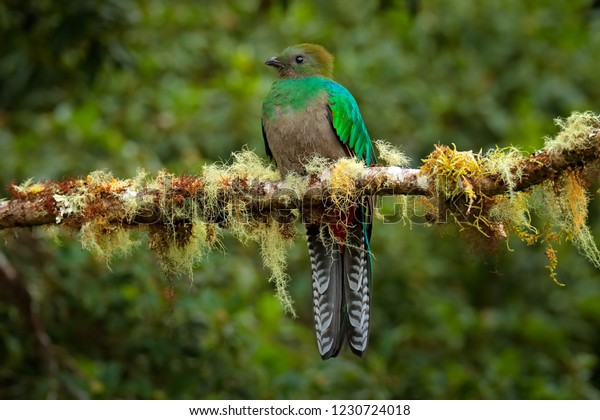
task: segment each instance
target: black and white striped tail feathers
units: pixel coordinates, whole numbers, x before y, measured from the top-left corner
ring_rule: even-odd
[[[313,294],[313,307],[317,345],[322,358],[326,359],[337,356],[341,348],[343,340],[342,329],[342,316],[343,292],[341,279],[343,275],[343,257],[338,245],[334,243],[329,236],[329,230],[327,225],[317,224],[306,224],[309,255],[311,261]]]
[[[331,236],[331,232],[326,224],[306,224],[309,253],[312,268],[313,302],[316,335],[319,351],[323,359],[334,357],[339,353],[346,335],[351,351],[360,356],[367,348],[370,317],[370,295],[371,263],[369,247],[369,241],[372,217],[370,200],[366,199],[357,211],[356,219],[351,222],[347,232],[346,243],[341,247]]]
[[[371,261],[369,241],[372,218],[369,201],[357,211],[357,219],[349,226],[347,234],[347,244],[344,248],[344,295],[349,323],[346,331],[349,344],[352,352],[361,356],[367,348],[370,320],[370,294],[371,272]]]

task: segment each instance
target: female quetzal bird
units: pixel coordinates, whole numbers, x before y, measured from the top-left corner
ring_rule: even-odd
[[[277,69],[279,74],[263,104],[262,124],[266,153],[274,160],[283,177],[290,172],[305,173],[303,165],[316,155],[333,161],[343,157],[356,156],[368,165],[376,162],[373,146],[355,100],[348,90],[332,80],[333,57],[324,47],[313,44],[301,44],[287,48],[279,55],[269,59],[264,63]],[[323,359],[334,357],[338,354],[346,337],[352,351],[360,357],[367,347],[370,318],[371,257],[369,244],[372,221],[372,199],[366,196],[346,214],[339,213],[341,219],[336,223],[307,222],[306,227],[312,275],[314,317],[318,348]]]

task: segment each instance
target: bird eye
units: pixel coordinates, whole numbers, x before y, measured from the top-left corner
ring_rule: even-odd
[[[301,55],[297,55],[295,59],[296,63],[300,64],[304,62],[304,57]]]

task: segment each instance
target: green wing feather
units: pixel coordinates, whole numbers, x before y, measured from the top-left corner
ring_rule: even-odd
[[[326,84],[326,89],[328,94],[329,108],[331,112],[331,122],[341,142],[349,147],[350,150],[360,159],[364,160],[368,166],[377,162],[372,143],[361,115],[357,104],[355,100],[348,90],[334,81],[328,80]]]

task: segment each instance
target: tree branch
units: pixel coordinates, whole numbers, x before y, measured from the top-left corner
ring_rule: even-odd
[[[358,160],[342,159],[333,163],[317,158],[305,165],[306,176],[289,176],[281,182],[277,171],[252,152],[246,150],[234,154],[231,165],[216,164],[205,166],[198,176],[177,176],[163,172],[152,178],[141,172],[134,179],[120,180],[105,172],[94,172],[81,179],[10,185],[11,200],[0,201],[0,229],[46,225],[57,225],[78,231],[83,246],[108,259],[115,254],[124,253],[136,243],[130,236],[131,231],[142,228],[148,232],[148,246],[154,252],[167,274],[191,273],[195,264],[212,248],[219,246],[219,229],[226,228],[244,243],[251,240],[259,243],[264,264],[270,270],[278,298],[287,312],[294,313],[291,298],[287,292],[286,249],[297,233],[293,221],[300,217],[302,221],[322,222],[344,229],[342,222],[364,196],[398,195],[416,196],[415,203],[422,207],[427,221],[439,223],[453,221],[477,248],[493,251],[511,232],[528,245],[543,241],[551,277],[556,281],[556,257],[552,244],[564,239],[572,242],[596,267],[600,268],[600,253],[586,224],[589,184],[598,177],[600,154],[600,117],[589,113],[575,113],[565,120],[557,120],[561,130],[555,138],[547,138],[543,149],[527,156],[515,148],[498,149],[485,153],[461,152],[447,146],[437,146],[417,170],[394,166],[406,161],[403,155],[387,144],[378,141],[380,157],[392,166],[365,167]],[[538,229],[531,224],[530,211],[534,211],[543,219],[543,227]],[[408,214],[407,200],[399,200],[403,218]]]
[[[225,223],[232,209],[243,209],[245,215],[260,220],[271,216],[274,211],[282,221],[296,210],[311,214],[309,218],[322,217],[327,204],[341,195],[413,195],[429,197],[445,195],[447,199],[467,195],[473,202],[473,197],[489,197],[526,190],[547,180],[556,180],[568,171],[579,170],[597,163],[600,156],[600,123],[598,117],[588,113],[573,116],[563,124],[561,133],[554,139],[548,141],[545,148],[527,156],[516,153],[514,149],[497,151],[483,155],[470,152],[460,152],[445,146],[438,146],[419,169],[410,169],[391,166],[359,167],[356,162],[347,161],[327,167],[319,174],[313,173],[299,179],[276,181],[272,172],[265,177],[252,177],[256,161],[236,171],[221,166],[221,172],[212,171],[210,176],[178,176],[162,173],[152,180],[143,175],[131,180],[117,180],[109,174],[97,172],[88,175],[85,180],[50,181],[9,187],[14,199],[0,201],[0,229],[58,224],[78,228],[90,220],[101,216],[105,223],[126,226],[186,222],[192,214],[207,222]],[[442,179],[446,187],[440,188]]]

